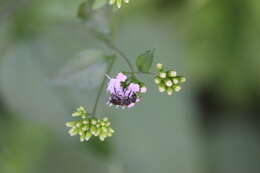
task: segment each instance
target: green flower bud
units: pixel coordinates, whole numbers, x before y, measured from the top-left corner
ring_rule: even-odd
[[[167,91],[168,96],[173,94],[173,92],[179,92],[181,89],[180,84],[185,82],[186,80],[185,78],[181,76],[177,76],[177,72],[173,70],[167,71],[165,72],[163,69],[163,65],[161,64],[157,64],[156,67],[157,68],[159,72],[158,71],[158,75],[154,80],[155,82],[158,86],[159,92],[163,92]]]
[[[80,141],[83,142],[84,142],[85,138],[85,135],[83,133],[80,137]]]
[[[184,77],[180,77],[180,80],[178,80],[182,83],[186,82],[186,78]]]
[[[76,124],[76,122],[74,121],[70,122],[67,122],[66,125],[68,127],[74,127]]]
[[[83,132],[84,131],[86,131],[90,128],[87,126],[86,126],[82,127]]]
[[[94,135],[97,136],[100,134],[101,130],[102,129],[97,129]]]
[[[117,7],[120,8],[121,8],[122,4],[123,1],[126,3],[129,3],[129,0],[113,0],[109,0],[109,4],[111,5],[116,4]]]
[[[162,85],[160,85],[158,88],[159,92],[163,92],[167,89]]]
[[[167,93],[168,95],[172,95],[174,90],[171,88],[167,88]]]
[[[181,89],[181,87],[179,86],[174,86],[173,88],[175,92],[179,92]]]
[[[105,132],[107,132],[108,131],[106,127],[102,127],[102,131]]]
[[[112,133],[110,132],[108,132],[107,136],[110,137],[112,136]]]
[[[107,121],[106,126],[109,127],[111,123],[109,121],[108,123]]]
[[[165,77],[166,79],[166,75],[167,76],[165,72],[160,72],[162,73],[159,73],[160,78],[164,79]]]
[[[97,122],[94,118],[91,122],[91,124],[96,125],[97,123]]]
[[[156,84],[160,84],[161,80],[159,77],[156,77],[154,80],[154,81]]]
[[[80,129],[78,134],[81,136],[83,135],[83,131],[81,130]]]
[[[165,85],[168,87],[171,87],[173,85],[172,81],[168,79],[168,80],[165,81]]]
[[[74,127],[70,129],[69,132],[70,135],[73,136],[77,135],[78,132],[76,128]]]
[[[107,137],[111,137],[113,132],[114,132],[112,128],[110,127],[111,123],[109,122],[107,117],[102,118],[104,119],[99,119],[88,117],[87,118],[87,113],[86,113],[84,108],[81,107],[77,109],[77,111],[72,115],[76,115],[76,117],[82,116],[80,117],[86,116],[85,118],[80,120],[68,122],[67,121],[66,126],[72,128],[69,130],[69,134],[72,136],[74,136],[78,134],[80,137],[80,141],[82,142],[86,140],[87,142],[92,136],[93,135],[99,137],[102,141],[106,139]]]
[[[156,67],[158,71],[164,70],[163,69],[163,64],[158,63],[157,65],[156,63]]]
[[[80,127],[81,126],[81,122],[77,122],[79,123],[76,123],[76,127]]]
[[[93,135],[96,131],[96,128],[93,126],[92,127],[91,125],[90,130]]]
[[[107,124],[105,122],[101,122],[101,126],[105,126]]]
[[[109,132],[112,133],[114,133],[114,130],[111,128],[109,128]]]
[[[86,117],[87,115],[86,110],[82,107],[78,107],[80,108],[77,108],[76,112],[75,112],[71,115],[74,117],[80,117],[78,116]]]
[[[180,81],[176,78],[175,78],[172,80],[174,84],[178,84],[179,82]]]
[[[89,120],[85,120],[84,119],[83,124],[89,124]]]
[[[169,71],[168,74],[169,77],[176,77],[177,76],[177,72],[175,71]]]
[[[93,135],[89,132],[87,132],[85,136],[85,140],[88,141],[92,136]]]

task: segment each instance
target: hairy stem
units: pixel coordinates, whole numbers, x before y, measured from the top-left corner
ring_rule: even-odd
[[[92,116],[95,117],[96,115],[97,109],[99,102],[99,101],[101,97],[101,95],[106,83],[106,77],[105,75],[104,79],[103,79],[98,91],[96,99],[92,113]],[[113,57],[112,61],[111,61],[107,70],[106,73],[107,74],[109,75],[110,74],[113,67],[114,63],[116,59],[116,57]]]

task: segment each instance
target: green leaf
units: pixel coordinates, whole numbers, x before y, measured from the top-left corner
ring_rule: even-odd
[[[149,50],[142,54],[137,57],[136,61],[136,65],[139,71],[142,72],[149,72],[150,69],[152,65],[154,57],[154,48],[153,50]]]
[[[92,49],[90,50],[86,50],[79,53],[77,57],[71,60],[64,65],[64,66],[58,73],[51,81],[52,84],[60,86],[65,86],[81,88],[85,88],[92,89],[97,87],[101,84],[102,80],[105,76],[105,74],[110,63],[115,57],[114,55],[107,55],[101,51],[99,50]]]
[[[92,9],[96,10],[97,9],[98,9],[106,5],[107,4],[107,0],[95,0],[94,5],[93,3]]]
[[[81,20],[85,20],[84,21],[89,19],[91,16],[92,11],[91,7],[93,6],[94,0],[88,0],[86,1],[81,3],[78,8],[78,16]]]

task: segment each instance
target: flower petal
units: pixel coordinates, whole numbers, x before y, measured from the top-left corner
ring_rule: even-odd
[[[128,87],[128,90],[132,90],[130,91],[135,93],[138,92],[139,92],[140,88],[140,86],[139,85],[135,83],[131,83]]]
[[[127,77],[127,76],[122,73],[119,73],[116,78],[117,79],[122,82],[126,81]]]
[[[135,103],[132,103],[128,105],[128,108],[134,107],[135,105]]]

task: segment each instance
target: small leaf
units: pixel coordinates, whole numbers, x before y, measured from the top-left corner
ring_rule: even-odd
[[[149,72],[150,69],[152,65],[154,56],[154,48],[153,50],[149,50],[142,54],[137,57],[136,61],[136,65],[139,71],[142,72]]]
[[[112,55],[105,55],[102,51],[96,50],[86,50],[84,51],[79,53],[79,55],[75,58],[66,63],[66,64],[51,81],[52,84],[60,86],[65,86],[81,88],[85,88],[92,89],[98,87],[102,81],[104,77],[107,70],[109,63],[113,60],[111,59],[116,58]]]
[[[95,0],[94,5],[93,3],[92,9],[94,9],[95,10],[104,6],[107,4],[107,0]]]
[[[83,2],[79,5],[78,10],[78,17],[83,20],[88,20],[90,18],[92,11],[91,7],[92,7],[94,1],[93,0],[89,0],[84,2]]]

